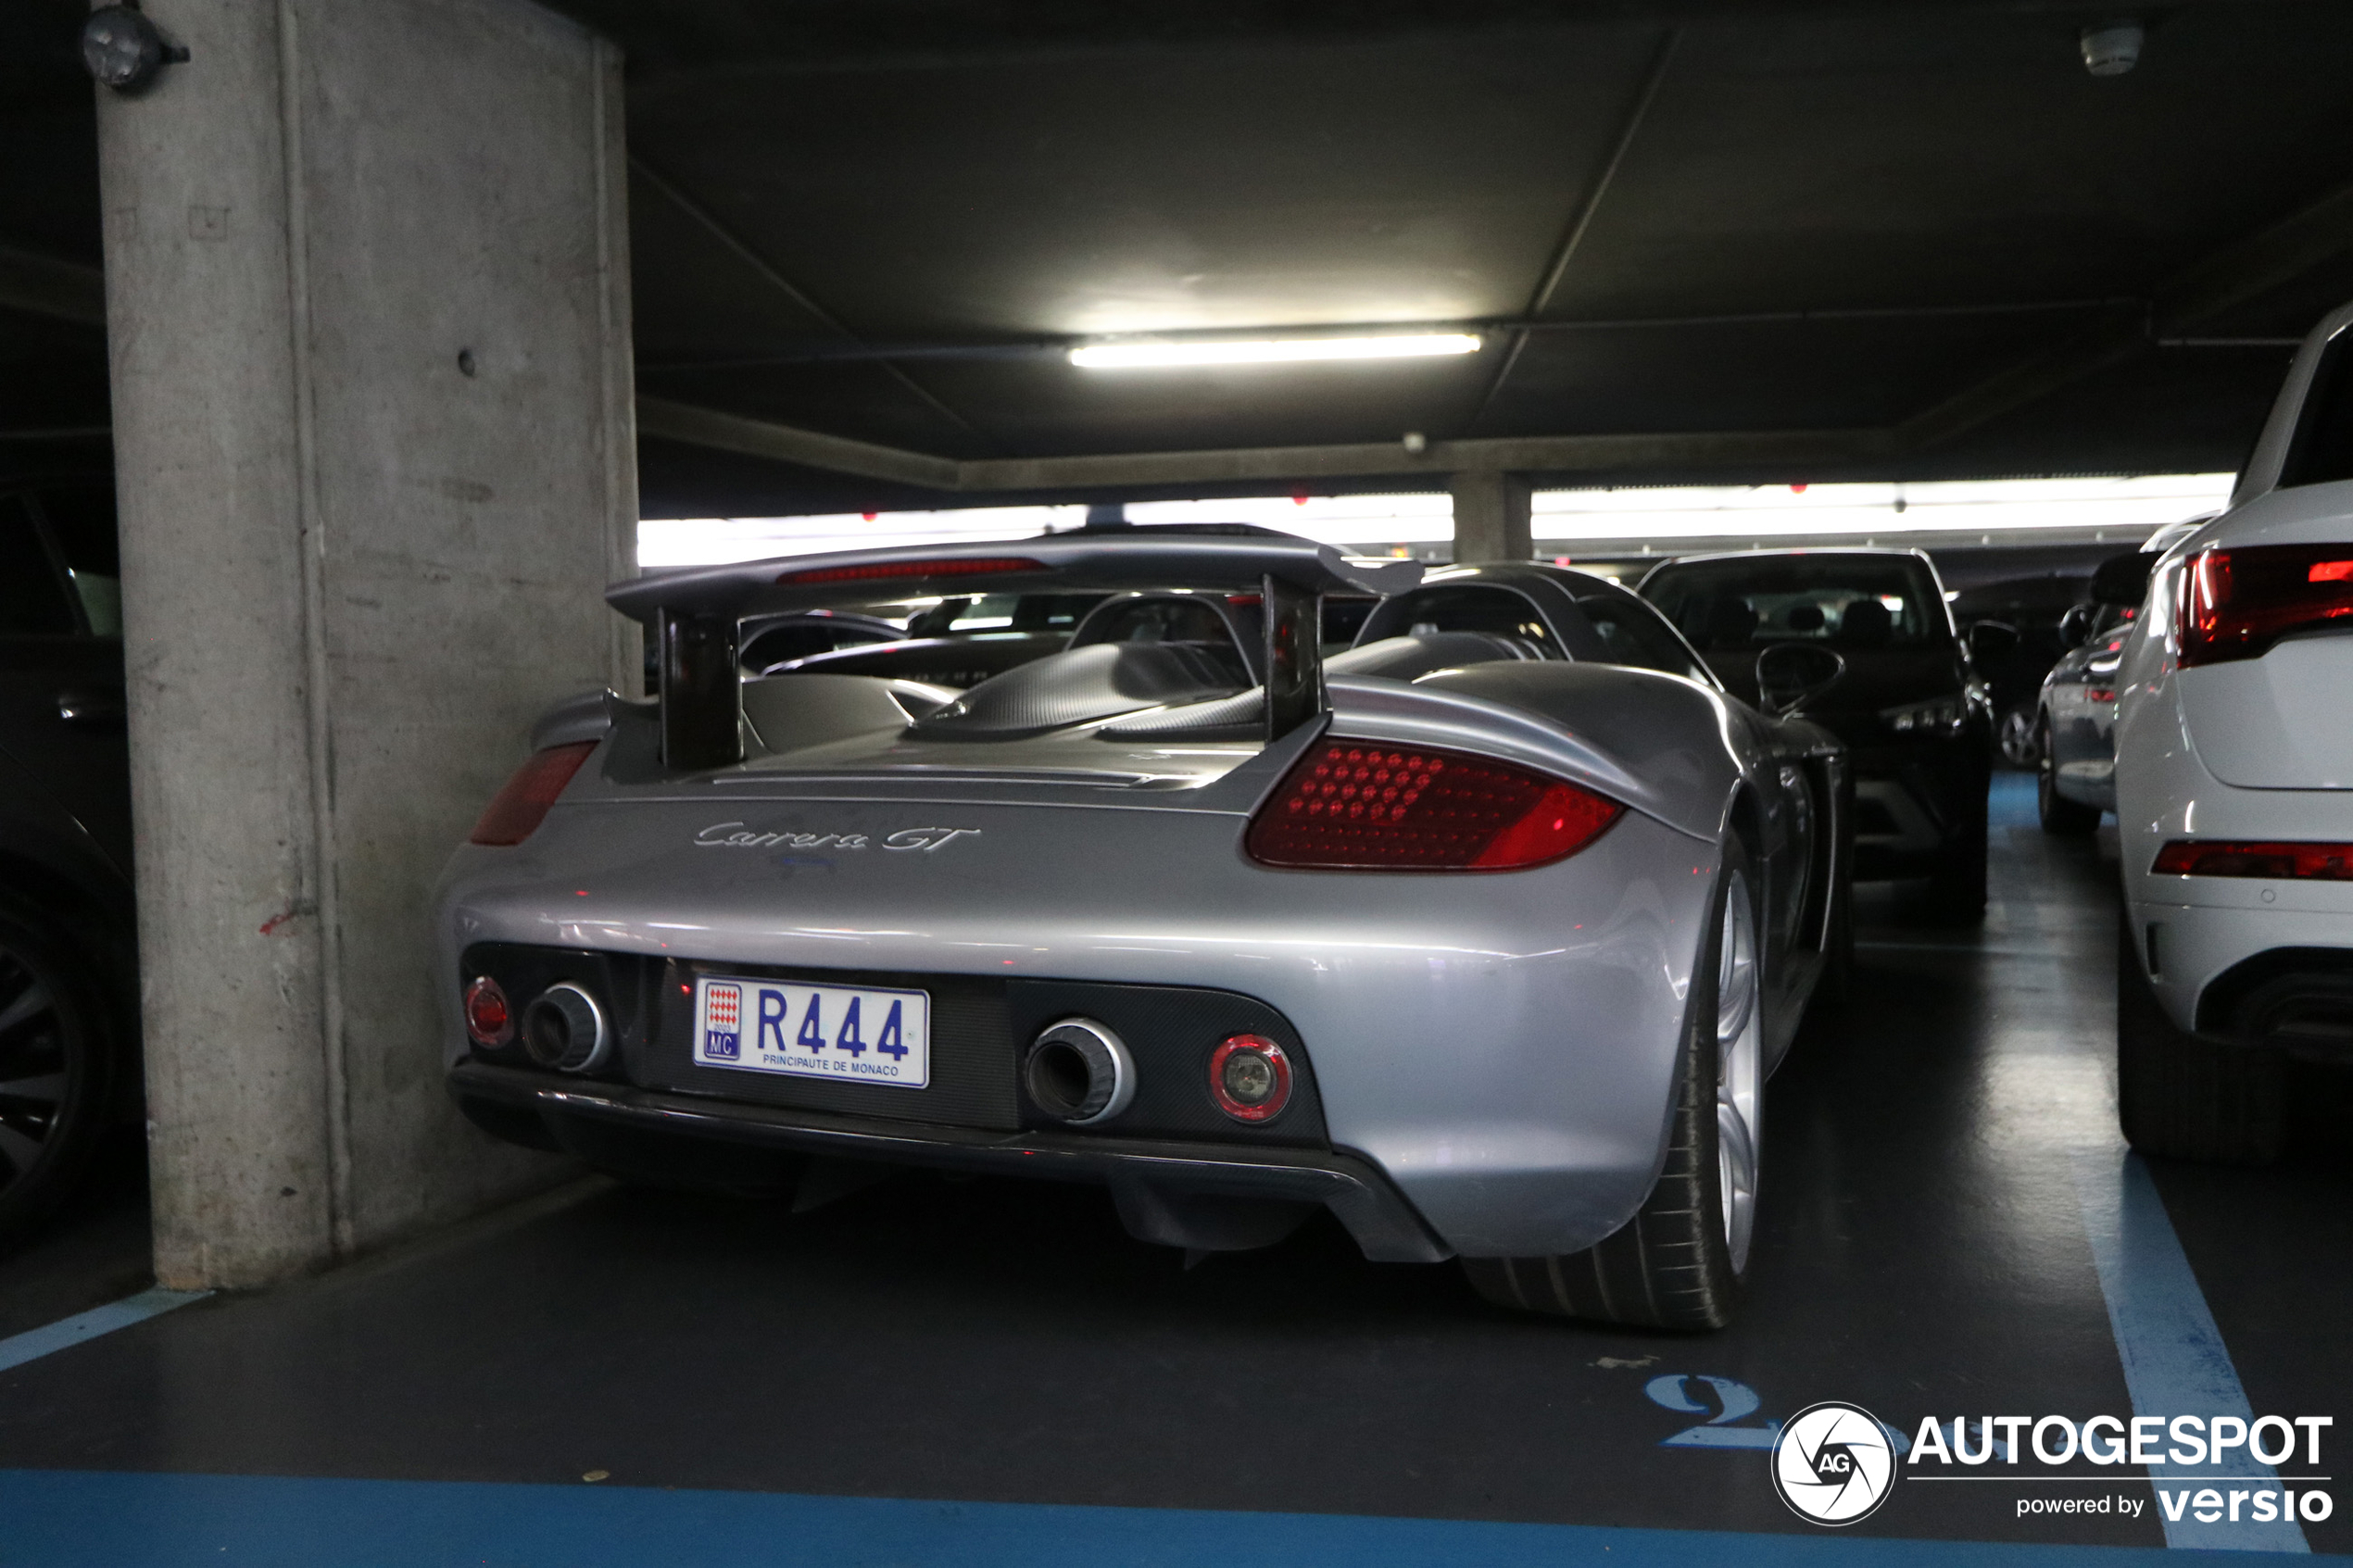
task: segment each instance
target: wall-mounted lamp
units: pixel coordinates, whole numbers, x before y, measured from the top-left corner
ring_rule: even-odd
[[[153,82],[166,63],[184,63],[191,57],[188,49],[168,44],[151,20],[132,4],[108,4],[90,12],[82,31],[82,53],[87,69],[94,81],[119,93],[135,93]]]

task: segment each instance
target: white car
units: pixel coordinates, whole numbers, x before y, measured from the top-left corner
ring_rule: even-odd
[[[2291,1057],[2353,1063],[2353,306],[2327,318],[2303,345],[2228,509],[2164,553],[2118,670],[2115,776],[2127,929],[2120,956],[2119,1105],[2126,1136],[2145,1152],[2232,1163],[2262,1163],[2279,1151],[2284,1062]]]

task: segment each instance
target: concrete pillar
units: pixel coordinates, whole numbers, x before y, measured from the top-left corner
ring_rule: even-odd
[[[1530,484],[1526,475],[1494,471],[1466,471],[1453,474],[1450,481],[1454,526],[1454,561],[1463,564],[1531,558],[1532,552]]]
[[[635,493],[620,67],[615,48],[526,0],[149,0],[147,14],[193,56],[136,97],[99,92],[101,175],[119,483],[157,1275],[170,1286],[260,1285],[550,1180],[562,1167],[481,1137],[452,1111],[440,1083],[426,901],[440,865],[523,751],[529,717],[564,693],[635,678],[635,648],[598,597],[606,580],[634,570]]]

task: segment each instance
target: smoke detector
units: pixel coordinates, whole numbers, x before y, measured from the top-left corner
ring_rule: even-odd
[[[2084,29],[2081,35],[2081,46],[2085,68],[2095,77],[2118,77],[2133,69],[2139,60],[2145,38],[2145,28],[2136,21],[2119,21]]]

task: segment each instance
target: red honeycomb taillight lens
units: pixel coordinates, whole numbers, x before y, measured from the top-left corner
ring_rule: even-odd
[[[508,847],[522,843],[536,830],[554,803],[598,743],[586,741],[548,747],[535,754],[521,766],[481,815],[470,836],[471,844]]]
[[[1448,750],[1335,740],[1323,743],[1303,758],[1254,818],[1245,837],[1246,853],[1260,863],[1285,868],[1402,871],[1504,871],[1541,866],[1576,853],[1595,841],[1624,811],[1619,804],[1570,784],[1506,764]]]

